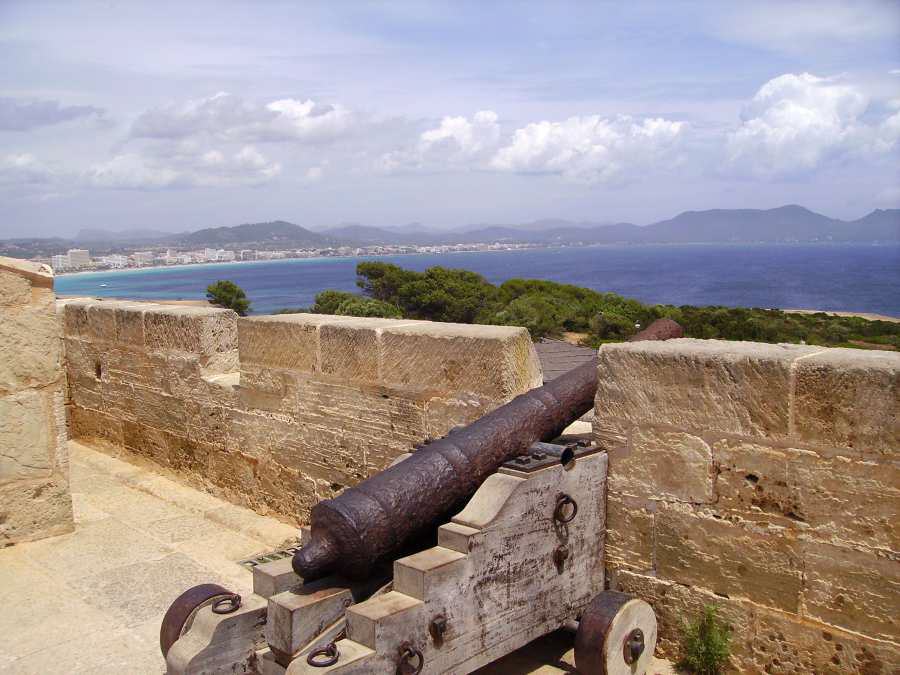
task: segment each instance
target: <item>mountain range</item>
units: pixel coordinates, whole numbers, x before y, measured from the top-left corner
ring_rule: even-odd
[[[724,243],[852,241],[869,242],[900,242],[900,209],[874,211],[859,220],[847,221],[831,218],[796,205],[766,210],[746,209],[724,209],[684,212],[673,218],[644,226],[627,223],[607,224],[550,219],[515,225],[475,225],[455,231],[440,231],[382,228],[353,224],[346,224],[327,229],[322,232],[338,240],[352,242],[362,245],[509,242],[544,244],[586,243]]]
[[[548,219],[509,225],[473,225],[453,230],[438,230],[416,223],[392,227],[376,227],[349,222],[315,231],[285,221],[278,221],[207,228],[191,232],[175,233],[152,230],[114,232],[93,228],[80,231],[74,239],[17,239],[0,242],[0,255],[27,257],[63,252],[68,248],[82,246],[96,252],[155,246],[275,249],[322,248],[341,246],[472,244],[476,243],[587,244],[849,242],[900,242],[900,209],[876,210],[859,219],[848,221],[827,217],[796,204],[772,209],[722,209],[684,212],[670,219],[643,226],[627,223],[598,223]]]

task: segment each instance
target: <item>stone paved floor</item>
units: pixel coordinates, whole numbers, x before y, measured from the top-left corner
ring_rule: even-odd
[[[70,443],[71,477],[76,528],[74,533],[0,549],[0,672],[22,674],[160,674],[165,670],[158,644],[160,619],[171,601],[185,588],[203,582],[219,583],[238,592],[249,592],[252,576],[235,561],[272,549],[297,534],[295,529],[75,443]]]
[[[0,673],[47,675],[103,674],[158,675],[166,670],[158,645],[160,619],[175,596],[188,587],[203,582],[216,582],[239,593],[250,593],[251,574],[235,562],[275,548],[297,535],[295,529],[146,470],[71,441],[70,446],[71,478],[76,529],[74,533],[0,549]],[[573,673],[572,636],[559,632],[537,641],[478,673],[508,675]],[[666,662],[656,662],[651,672],[665,675],[673,672]]]

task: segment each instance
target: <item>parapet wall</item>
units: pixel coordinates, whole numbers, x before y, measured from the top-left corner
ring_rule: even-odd
[[[73,529],[73,517],[69,481],[64,408],[64,385],[61,358],[61,338],[57,319],[52,273],[38,264],[0,257],[0,546],[66,533]]]
[[[614,588],[637,594],[654,604],[660,624],[660,653],[676,657],[683,621],[697,616],[704,605],[714,604],[734,630],[732,665],[741,672],[800,673],[891,673],[900,668],[900,389],[900,353],[683,339],[602,346],[600,352],[595,435],[609,449],[607,571]]]
[[[227,309],[72,299],[63,306],[72,436],[148,458],[180,474],[192,483],[241,504],[295,522],[304,522],[312,505],[384,468],[393,458],[428,439],[441,436],[455,425],[467,423],[541,382],[540,365],[525,329],[304,314],[241,318]]]

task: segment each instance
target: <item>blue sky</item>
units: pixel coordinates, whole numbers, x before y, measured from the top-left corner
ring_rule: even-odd
[[[72,234],[82,227],[187,229],[281,218],[314,228],[347,221],[389,226],[416,221],[436,226],[520,222],[552,217],[599,222],[651,222],[688,209],[758,207],[800,203],[830,215],[854,219],[874,208],[900,207],[900,3],[886,2],[354,3],[13,2],[0,2],[0,236]]]

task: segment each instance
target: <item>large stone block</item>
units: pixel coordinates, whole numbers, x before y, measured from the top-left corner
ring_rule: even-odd
[[[209,465],[211,456],[224,451],[223,442],[208,442],[175,434],[167,434],[165,438],[167,446],[169,466],[179,471],[204,479]]]
[[[0,484],[0,548],[8,545],[67,533],[74,529],[71,496],[67,479],[58,473],[45,477],[35,478]]]
[[[120,344],[143,349],[145,345],[144,328],[144,314],[146,303],[121,302],[117,304],[114,310],[114,320],[116,341]]]
[[[161,429],[125,419],[122,424],[123,436],[123,446],[128,450],[136,455],[150,459],[162,466],[171,467],[168,434]]]
[[[237,345],[237,315],[231,310],[217,308],[193,307],[176,307],[160,305],[148,306],[144,313],[144,337],[147,348],[153,350],[177,350],[195,353],[207,357],[219,353],[234,350]]]
[[[428,438],[434,439],[442,437],[455,427],[468,425],[499,406],[502,402],[486,397],[473,394],[463,395],[456,397],[436,397],[428,399],[425,404],[425,414],[426,434]]]
[[[840,457],[825,461],[816,458],[811,462],[808,455],[797,453],[789,469],[791,475],[796,482],[801,516],[820,538],[842,542],[851,547],[865,548],[869,547],[900,551],[900,466],[894,463],[866,461],[852,461]]]
[[[267,510],[281,515],[298,524],[307,523],[310,510],[320,500],[335,495],[326,489],[321,495],[317,489],[317,482],[300,471],[282,466],[269,460],[262,460],[259,465],[258,470],[260,489],[258,494],[254,496]]]
[[[397,320],[370,318],[352,319],[348,317],[342,321],[323,323],[319,329],[320,351],[321,358],[320,369],[323,374],[335,376],[350,382],[377,383],[379,379],[379,340],[381,328],[398,325]]]
[[[297,314],[293,315],[277,315],[238,319],[238,347],[241,365],[248,365],[291,370],[312,373],[318,369],[319,351],[319,340],[318,327],[324,320],[321,315]]]
[[[693,433],[717,432],[767,438],[786,438],[789,433],[792,363],[799,357],[816,352],[815,348],[795,345],[780,345],[688,339],[675,339],[662,342],[638,342],[603,345],[599,352],[599,381],[595,412],[599,426],[609,433],[624,433],[636,425],[668,425]]]
[[[239,495],[243,496],[245,504],[249,501],[249,497],[259,492],[259,485],[257,471],[259,460],[241,452],[217,452],[210,455],[209,460],[208,477],[211,482],[228,491],[234,496]]]
[[[653,499],[682,501],[696,503],[711,503],[714,499],[713,487],[714,475],[711,449],[704,440],[691,434],[648,427],[633,429],[628,446],[609,449],[609,487],[611,491]]]
[[[788,472],[790,449],[772,447],[760,442],[732,439],[721,439],[713,443],[713,447],[718,474],[716,480],[717,505],[719,509],[735,512],[744,518],[784,525],[789,525],[789,519],[801,522],[798,488]]]
[[[31,284],[27,278],[19,274],[4,269],[0,266],[0,306],[9,305],[22,305],[30,303],[32,294],[31,289]]]
[[[454,392],[470,392],[504,401],[541,383],[540,365],[526,328],[424,322],[419,324],[402,325],[383,328],[381,338],[381,381],[390,385],[423,389],[446,394]]]
[[[108,415],[100,411],[85,408],[75,405],[69,405],[68,410],[70,433],[71,438],[102,445],[117,448],[123,447],[123,423],[122,419]]]
[[[656,569],[660,578],[705,588],[730,597],[744,597],[763,605],[793,612],[798,612],[803,576],[802,558],[797,541],[790,539],[790,533],[784,530],[755,528],[750,523],[730,522],[716,517],[710,512],[682,504],[660,502],[656,517]]]
[[[658,506],[653,501],[618,494],[610,490],[607,495],[607,503],[606,542],[605,546],[606,562],[608,570],[625,569],[642,572],[653,570],[654,564],[654,515]]]
[[[803,547],[806,580],[802,596],[804,614],[829,624],[883,639],[896,640],[900,632],[900,562],[895,554],[877,554],[824,544],[808,542]]]
[[[57,442],[53,412],[52,407],[53,403],[45,392],[33,390],[26,390],[0,397],[0,483],[24,479],[48,477],[53,469],[53,459]]]
[[[753,607],[755,626],[748,636],[736,635],[737,643],[743,645],[737,663],[739,672],[756,672],[765,673],[843,675],[848,673],[892,675],[900,671],[900,645],[894,642],[873,639],[868,635],[850,632],[791,614]],[[749,648],[744,652],[744,643]]]
[[[813,451],[782,447],[774,447],[748,441],[722,439],[713,444],[719,474],[716,482],[717,508],[737,513],[741,517],[792,529],[808,538],[842,544],[850,547],[900,550],[900,468],[889,462],[857,461],[842,456],[824,457]]]
[[[63,335],[67,338],[85,338],[89,337],[88,309],[97,301],[85,299],[67,299],[57,301],[62,318],[62,329]]]
[[[828,349],[796,362],[796,376],[793,431],[802,442],[827,447],[843,447],[855,449],[865,455],[887,455],[896,459],[900,445],[900,353],[851,349]]]
[[[87,327],[88,331],[86,337],[96,344],[113,343],[117,340],[115,316],[115,312],[119,303],[115,302],[98,301],[92,304],[87,307]]]
[[[166,364],[164,359],[151,357],[146,351],[119,343],[111,346],[96,354],[95,375],[99,372],[101,380],[104,378],[124,384],[138,385],[156,388],[162,388],[170,384],[168,375],[161,366]],[[92,343],[85,342],[84,344],[93,347]]]
[[[187,429],[185,407],[185,402],[183,398],[166,394],[156,390],[140,387],[126,387],[119,387],[117,393],[105,396],[105,411],[110,412],[114,410],[120,411],[120,416],[125,419],[132,418],[146,425],[181,435],[187,436]]]
[[[57,381],[61,374],[61,349],[60,328],[54,302],[42,302],[38,304],[0,306],[0,393],[16,391],[21,389],[42,387]]]

